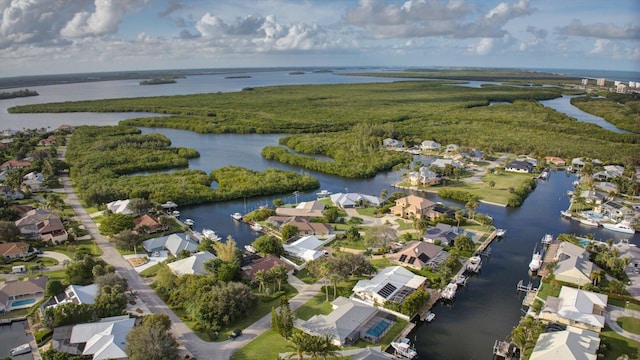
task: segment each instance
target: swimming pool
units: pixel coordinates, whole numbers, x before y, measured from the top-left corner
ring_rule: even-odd
[[[18,300],[13,302],[10,306],[14,308],[18,307],[22,307],[22,306],[34,304],[37,301],[34,299],[21,299],[23,300]]]

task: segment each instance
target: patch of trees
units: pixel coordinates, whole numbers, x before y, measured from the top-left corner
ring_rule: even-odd
[[[517,188],[512,191],[510,188],[510,196],[507,205],[511,207],[517,207],[521,205],[529,194],[535,189],[537,184],[534,179],[530,179],[521,185]]]
[[[337,292],[337,282],[356,276],[369,275],[375,273],[375,269],[363,254],[342,253],[337,256],[324,257],[311,261],[307,264],[307,270],[316,278],[324,279],[325,285],[326,300],[329,301],[329,285],[333,285],[333,295],[334,299],[339,295]],[[350,294],[344,294],[348,297]]]
[[[24,97],[37,96],[40,94],[36,91],[34,90],[24,89],[23,89],[11,92],[0,92],[0,100],[4,99],[8,99],[20,97]]]
[[[127,336],[126,341],[127,345],[125,350],[130,360],[176,360],[180,359],[177,341],[170,330],[171,326],[171,321],[168,315],[164,314],[151,314],[143,318],[142,324],[133,328]]]
[[[170,84],[178,82],[173,78],[168,77],[170,78],[156,78],[145,80],[140,81],[138,85],[149,85]]]
[[[284,254],[284,250],[283,245],[281,240],[272,236],[264,235],[257,238],[251,245],[259,252],[265,254],[270,254],[280,256]]]
[[[312,176],[299,174],[295,172],[269,168],[261,172],[235,166],[227,166],[210,172],[212,179],[217,182],[218,186],[216,193],[218,199],[230,200],[245,197],[250,197],[283,193],[287,193],[298,190],[309,190],[319,188],[319,181]]]
[[[412,317],[420,311],[428,302],[430,298],[430,294],[422,289],[418,289],[403,299],[402,303],[397,303],[389,300],[385,302],[384,307],[401,313],[410,317]]]

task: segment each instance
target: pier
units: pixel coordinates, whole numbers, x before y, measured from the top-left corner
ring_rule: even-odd
[[[517,285],[516,289],[518,293],[524,292],[525,294],[522,304],[524,306],[530,307],[534,302],[536,298],[538,290],[538,288],[534,288],[532,283],[530,281],[525,287],[523,280],[520,280]]]

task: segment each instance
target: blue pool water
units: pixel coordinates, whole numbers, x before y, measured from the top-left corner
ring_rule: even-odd
[[[384,320],[382,320],[374,327],[369,329],[366,333],[373,336],[377,337],[379,336],[389,327],[390,323]]]
[[[15,301],[10,305],[13,307],[18,307],[35,303],[35,299],[22,299],[24,300],[19,300]]]

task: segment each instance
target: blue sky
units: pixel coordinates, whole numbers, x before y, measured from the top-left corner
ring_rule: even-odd
[[[253,0],[0,0],[0,77],[45,74],[103,71],[192,68],[303,66],[384,66],[407,67],[453,66],[539,68],[565,68],[640,71],[640,0],[507,0],[503,1],[483,0]]]

